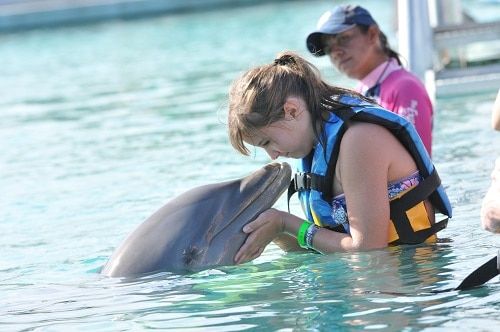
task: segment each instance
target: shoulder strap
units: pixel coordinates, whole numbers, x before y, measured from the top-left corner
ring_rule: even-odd
[[[343,136],[350,125],[352,120],[358,114],[350,107],[337,107],[338,108],[334,108],[334,114],[342,119],[343,123],[339,130],[338,135],[335,146],[333,146],[328,163],[326,174],[325,176],[327,185],[322,192],[324,196],[324,199],[330,202],[333,198],[332,186],[335,174],[335,170],[338,159],[341,141]],[[334,107],[329,99],[324,99],[323,102],[326,106]]]
[[[290,198],[297,192],[303,190],[308,190],[313,189],[321,192],[325,200],[329,202],[333,197],[332,187],[335,171],[336,163],[337,163],[341,140],[350,123],[350,121],[357,113],[349,106],[341,107],[329,98],[323,98],[321,102],[322,106],[329,112],[333,113],[341,119],[343,123],[338,133],[338,138],[335,145],[332,149],[325,176],[321,176],[313,173],[300,172],[296,173],[294,177],[291,181],[287,193],[288,212],[290,212]]]
[[[334,177],[336,164],[337,163],[341,139],[338,139],[331,152],[327,168],[326,175],[324,176],[308,172],[297,172],[291,181],[287,192],[288,212],[290,212],[290,199],[296,192],[304,190],[309,190],[313,189],[323,193],[324,199],[329,202],[333,198],[332,185]],[[339,132],[340,138],[344,134],[349,124],[345,122],[342,126]]]

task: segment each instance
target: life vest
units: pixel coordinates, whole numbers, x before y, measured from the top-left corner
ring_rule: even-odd
[[[436,170],[417,132],[411,123],[394,113],[350,95],[342,95],[334,98],[346,107],[340,107],[335,104],[331,104],[331,100],[326,99],[321,103],[330,113],[330,118],[324,123],[325,144],[317,143],[311,154],[299,161],[298,170],[290,185],[288,193],[288,200],[294,192],[298,192],[302,207],[308,220],[314,221],[316,225],[340,232],[349,233],[349,224],[338,224],[332,217],[332,185],[342,137],[350,124],[355,121],[359,121],[377,124],[386,128],[399,140],[412,156],[423,179],[419,184],[401,193],[390,201],[390,207],[389,244],[411,244],[422,243],[447,225],[448,218],[432,224],[429,219],[423,202],[428,199],[437,211],[451,218],[452,212],[451,205],[442,185]]]

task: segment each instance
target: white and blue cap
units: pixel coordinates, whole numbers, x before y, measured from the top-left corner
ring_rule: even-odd
[[[306,41],[308,50],[315,56],[321,56],[325,55],[324,49],[323,36],[326,35],[335,35],[341,33],[350,29],[357,25],[370,26],[377,23],[376,22],[368,11],[360,6],[346,5],[341,5],[324,13],[320,18],[317,23],[316,31],[313,32],[308,36]]]

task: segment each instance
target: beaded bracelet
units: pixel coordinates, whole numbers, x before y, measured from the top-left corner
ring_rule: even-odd
[[[312,223],[309,221],[305,220],[301,225],[299,228],[297,235],[297,240],[300,247],[303,248],[307,249],[308,248],[306,242],[306,235],[307,231]]]
[[[316,232],[318,231],[319,227],[314,224],[311,224],[308,228],[306,233],[305,240],[306,244],[308,248],[313,248],[313,239]]]

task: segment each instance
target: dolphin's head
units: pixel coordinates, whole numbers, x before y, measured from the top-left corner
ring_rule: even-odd
[[[234,264],[234,256],[245,240],[247,236],[242,230],[243,226],[256,218],[259,214],[273,206],[277,200],[289,185],[291,176],[290,166],[286,163],[271,163],[243,178],[236,180],[196,187],[171,200],[138,227],[115,252],[101,272],[109,276],[130,276],[160,271],[187,272],[197,271],[218,266]]]
[[[185,267],[190,270],[197,270],[212,266],[233,265],[234,256],[246,239],[247,235],[242,230],[245,225],[256,218],[260,214],[273,206],[290,184],[291,168],[287,163],[271,163],[243,178],[232,183],[226,183],[229,195],[219,207],[219,211],[214,214],[209,226],[203,237],[204,250],[197,250],[198,257],[188,256]],[[187,250],[189,254],[195,250]]]

